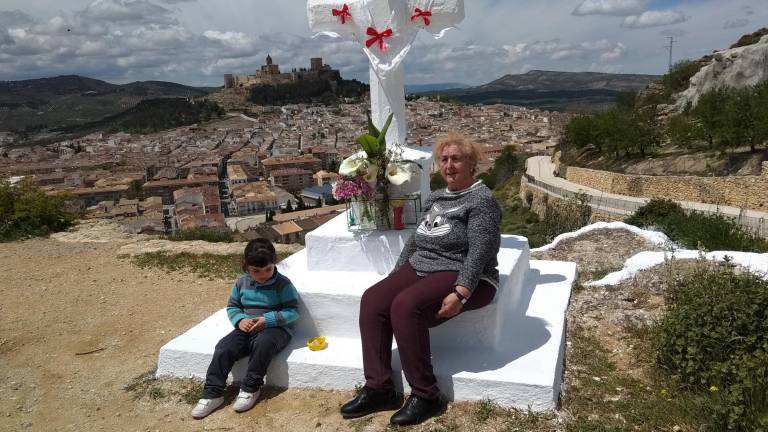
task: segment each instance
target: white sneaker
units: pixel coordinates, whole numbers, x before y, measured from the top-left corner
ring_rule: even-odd
[[[196,419],[201,419],[207,416],[224,403],[224,397],[218,397],[211,399],[200,399],[197,404],[193,409],[191,413],[192,417]]]
[[[248,410],[252,408],[255,404],[260,394],[261,388],[255,392],[251,393],[250,392],[240,391],[233,404],[233,409],[237,412],[243,412]]]

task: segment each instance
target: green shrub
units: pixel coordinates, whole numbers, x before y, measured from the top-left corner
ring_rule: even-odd
[[[556,236],[568,232],[574,231],[589,224],[592,210],[589,204],[590,198],[588,194],[584,193],[578,193],[573,197],[563,200],[548,200],[545,207],[545,213],[542,219],[543,229],[547,243],[552,242]]]
[[[759,42],[762,37],[768,34],[768,28],[762,28],[751,34],[744,35],[734,44],[729,48],[734,48],[746,46],[755,44]]]
[[[685,213],[682,207],[676,202],[666,199],[652,199],[645,205],[641,207],[631,216],[625,222],[632,225],[641,226],[651,226],[658,223],[662,220],[673,218],[684,217]]]
[[[192,229],[182,230],[173,235],[168,237],[169,240],[174,241],[189,241],[200,240],[208,242],[217,242],[230,243],[235,241],[233,234],[230,230],[226,229],[194,228]]]
[[[77,220],[77,215],[66,202],[66,196],[49,196],[41,189],[25,180],[12,187],[7,181],[0,181],[0,241],[11,241],[26,238],[43,236],[66,229]]]
[[[752,273],[733,270],[726,265],[698,265],[694,271],[673,281],[666,295],[667,312],[658,326],[657,355],[658,363],[693,387],[712,394],[716,400],[712,421],[718,429],[752,431],[768,429],[768,281]]]
[[[689,60],[683,60],[674,64],[666,74],[662,76],[662,82],[666,88],[673,93],[676,93],[687,89],[691,78],[701,69],[702,65],[697,62]]]
[[[653,199],[647,204],[639,209],[630,217],[624,221],[629,224],[642,227],[654,227],[662,231],[673,241],[684,247],[694,249],[702,247],[708,250],[722,250],[764,252],[768,252],[768,240],[764,239],[745,230],[734,219],[721,215],[709,215],[695,212],[686,213],[680,205],[670,200]]]

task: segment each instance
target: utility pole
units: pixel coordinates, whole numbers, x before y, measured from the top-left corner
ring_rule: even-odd
[[[668,36],[665,38],[669,39],[669,45],[665,45],[665,48],[668,48],[669,52],[668,69],[669,70],[671,69],[672,63],[672,56],[673,46],[676,41],[673,36]]]

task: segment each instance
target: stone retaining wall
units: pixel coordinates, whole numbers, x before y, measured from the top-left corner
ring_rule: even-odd
[[[566,179],[575,183],[609,193],[636,197],[653,198],[663,198],[679,201],[689,201],[766,211],[768,207],[768,175],[754,176],[705,177],[683,176],[664,176],[630,175],[573,167],[567,167]]]

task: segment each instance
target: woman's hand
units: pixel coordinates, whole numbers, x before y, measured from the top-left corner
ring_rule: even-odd
[[[454,293],[450,293],[444,298],[440,309],[436,315],[437,318],[443,318],[445,319],[450,318],[460,313],[463,305],[459,299]],[[458,285],[454,288],[467,299],[471,296],[471,291],[465,287],[460,285]]]

